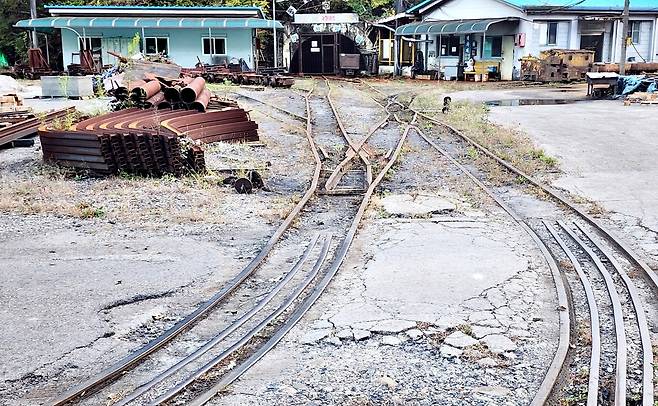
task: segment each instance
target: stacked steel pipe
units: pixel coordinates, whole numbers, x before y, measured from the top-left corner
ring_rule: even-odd
[[[72,168],[89,170],[102,174],[111,174],[123,171],[142,175],[157,176],[169,173],[179,176],[188,171],[201,172],[205,170],[205,164],[202,147],[198,144],[219,141],[237,142],[258,140],[257,124],[250,120],[246,112],[241,109],[231,109],[203,113],[195,110],[179,110],[165,111],[154,109],[143,110],[138,108],[131,108],[87,119],[64,131],[41,127],[39,131],[44,156],[44,160]],[[189,139],[196,142],[180,142],[184,139]]]
[[[146,78],[148,79],[128,83],[127,86],[118,87],[114,92],[114,95],[117,100],[119,109],[129,106],[135,106],[143,108],[151,108],[153,107],[164,110],[174,110],[178,109],[195,110],[205,112],[212,96],[210,91],[205,86],[205,80],[202,78],[183,77],[182,79],[168,80],[157,78]]]

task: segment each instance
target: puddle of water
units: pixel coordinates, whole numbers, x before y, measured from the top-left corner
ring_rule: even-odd
[[[586,100],[584,99],[507,99],[505,100],[497,100],[485,101],[484,104],[488,106],[516,106],[539,105],[557,105],[570,104]]]

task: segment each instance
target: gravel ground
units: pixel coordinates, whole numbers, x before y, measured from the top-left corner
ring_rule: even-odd
[[[11,270],[2,277],[0,351],[8,361],[1,367],[0,404],[37,404],[142,344],[184,316],[221,287],[247,263],[307,189],[314,165],[303,132],[304,122],[257,101],[241,97],[240,103],[258,123],[263,146],[213,144],[206,151],[210,175],[155,180],[123,176],[101,179],[76,175],[42,164],[40,147],[0,151],[0,239],[4,245],[0,267]],[[543,259],[525,232],[412,132],[399,159],[373,199],[345,263],[320,300],[284,340],[212,404],[238,405],[283,404],[371,404],[522,405],[530,402],[557,347],[558,318],[553,283]],[[315,198],[262,271],[199,328],[192,340],[170,349],[162,359],[173,358],[240,314],[278,278],[308,241],[309,230],[316,226],[335,233],[347,226],[356,197]],[[333,97],[349,134],[359,141],[383,116],[383,110],[369,97],[364,86],[332,81]],[[313,86],[314,80],[302,79],[291,89],[258,90],[228,86],[216,90],[224,96],[236,92],[306,115],[302,93]],[[231,188],[219,184],[225,168],[257,169],[263,172],[267,187],[252,195],[237,195]],[[320,89],[312,107],[323,130],[318,136],[336,162],[346,147],[332,131],[329,107],[320,99],[327,89]],[[366,143],[376,170],[384,161],[381,157],[395,146],[404,126],[390,122]],[[405,92],[400,99],[437,88],[431,81],[372,81],[368,83],[390,93]],[[136,382],[167,363],[153,362],[133,371]],[[497,84],[467,85],[478,93],[501,87]],[[114,385],[111,392],[124,392],[128,386]],[[99,396],[87,404],[101,404],[106,400]],[[448,84],[445,91],[454,91],[457,85]]]
[[[213,404],[527,404],[542,379],[556,345],[557,318],[552,283],[539,253],[528,249],[528,237],[499,210],[456,176],[418,137],[410,136],[395,171],[383,184],[342,270],[318,303],[290,335]],[[362,137],[382,116],[381,110],[365,93],[352,90],[350,84],[332,84],[332,96],[339,105],[339,114],[346,124],[348,133]],[[385,153],[400,135],[401,125],[390,124],[373,136],[368,144],[372,151]]]

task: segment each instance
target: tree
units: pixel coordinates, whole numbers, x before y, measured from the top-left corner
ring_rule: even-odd
[[[23,19],[30,18],[29,2],[24,0],[0,0],[1,13],[2,17],[0,20],[0,49],[7,57],[10,65],[21,59],[26,53],[29,43],[28,35],[24,30],[20,30],[13,27],[16,21]]]

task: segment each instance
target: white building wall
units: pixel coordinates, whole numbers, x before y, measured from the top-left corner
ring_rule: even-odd
[[[654,36],[652,46],[652,52],[651,54],[653,63],[654,62],[658,62],[658,19],[657,17],[654,21],[654,27],[653,32],[654,30]]]
[[[637,18],[630,21],[641,21],[640,34],[640,41],[633,47],[632,45],[627,47],[627,58],[634,57],[636,62],[642,62],[641,56],[648,62],[658,62],[658,57],[656,54],[656,45],[658,42],[658,31],[656,28],[658,25],[658,20],[650,20]],[[622,32],[626,32],[620,20],[607,25],[604,39],[603,62],[618,63],[621,51]]]
[[[423,19],[446,20],[470,19],[493,18],[518,17],[523,17],[524,13],[520,10],[516,8],[495,0],[454,0],[448,2],[440,7],[428,13],[423,15]]]
[[[626,58],[635,58],[635,62],[643,62],[643,58],[648,61],[651,61],[651,53],[654,37],[654,21],[648,20],[630,20],[633,21],[640,21],[640,39],[639,43],[627,47],[627,51]],[[616,45],[617,47],[617,55],[620,55],[621,49],[621,40],[618,40]],[[619,27],[622,27],[621,23]]]
[[[580,37],[577,31],[577,24],[573,24],[572,18],[563,18],[559,19],[554,17],[549,19],[545,17],[540,16],[538,17],[531,17],[532,21],[529,25],[529,32],[526,32],[527,44],[523,52],[524,56],[529,55],[538,56],[540,52],[544,50],[557,48],[562,49],[579,49],[580,45]],[[557,22],[558,24],[556,40],[556,44],[548,44],[548,22]]]
[[[514,65],[516,69],[520,69],[520,58],[529,55],[538,56],[541,51],[554,48],[571,49],[580,49],[581,41],[581,34],[587,34],[586,27],[589,23],[579,20],[582,16],[574,14],[570,15],[547,14],[543,15],[527,15],[519,9],[496,0],[451,0],[431,11],[422,15],[423,20],[449,20],[495,18],[519,17],[518,24],[514,23],[516,28],[510,31],[506,29],[500,32],[490,31],[487,35],[525,34],[526,40],[524,48],[516,45],[514,55]],[[636,17],[636,19],[643,19],[640,42],[636,46],[640,54],[649,61],[658,61],[658,19],[651,19]],[[603,62],[616,62],[620,51],[620,39],[621,31],[615,26],[621,27],[620,22],[601,22],[601,31],[604,35],[602,58]],[[552,45],[546,44],[548,21],[558,21],[557,43]],[[458,57],[442,57],[441,66],[457,65]],[[432,70],[437,64],[436,59],[427,57],[427,67]],[[638,53],[631,45],[628,50],[627,56],[636,56],[637,62],[642,60],[637,57]],[[436,42],[429,47],[436,50]],[[585,30],[581,33],[581,27]]]

